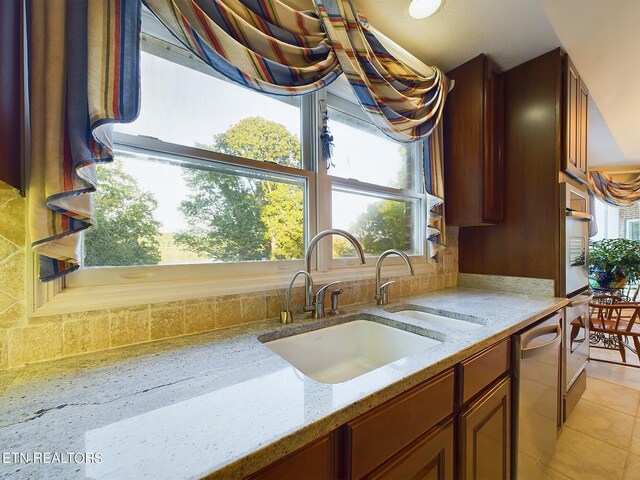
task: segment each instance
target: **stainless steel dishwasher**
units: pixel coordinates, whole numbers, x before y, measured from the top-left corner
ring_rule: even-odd
[[[544,471],[555,451],[557,434],[561,419],[560,400],[560,368],[563,313],[557,313],[514,336],[513,362],[514,370],[513,394],[515,411],[514,420],[515,433],[512,438],[516,439],[513,451],[514,478],[521,480],[536,480],[543,477]]]

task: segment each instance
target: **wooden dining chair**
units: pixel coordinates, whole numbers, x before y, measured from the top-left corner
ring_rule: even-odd
[[[598,348],[618,349],[623,363],[627,364],[626,355],[627,348],[635,353],[640,361],[640,303],[634,302],[616,302],[610,298],[604,299],[596,297],[589,305],[590,317],[590,334],[592,338],[592,346]],[[604,347],[598,347],[601,342]]]

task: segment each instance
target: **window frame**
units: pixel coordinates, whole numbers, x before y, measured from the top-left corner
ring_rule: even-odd
[[[281,289],[287,287],[293,272],[304,268],[304,260],[287,260],[247,262],[111,267],[93,267],[73,272],[69,276],[47,283],[40,282],[37,277],[38,264],[37,255],[29,256],[28,266],[31,280],[28,286],[27,316],[32,317],[179,300],[185,300],[240,293]],[[334,97],[361,121],[371,123],[355,100],[345,79],[341,76],[331,87],[338,95],[323,90],[300,97],[301,127],[300,137],[302,162],[301,169],[236,157],[212,151],[170,143],[151,137],[114,133],[114,144],[148,151],[153,148],[162,153],[222,163],[304,179],[306,187],[304,247],[316,233],[331,227],[331,200],[333,187],[364,191],[391,198],[417,200],[420,207],[414,213],[414,242],[421,247],[421,252],[410,256],[416,274],[433,272],[435,262],[427,256],[426,235],[427,195],[424,191],[422,166],[419,143],[414,141],[413,190],[396,189],[329,175],[319,140],[322,122],[321,104],[327,105],[328,97]],[[317,245],[312,261],[312,272],[317,283],[321,284],[337,280],[355,281],[374,278],[377,255],[367,255],[367,264],[361,266],[356,258],[332,259],[332,241],[324,240]],[[223,80],[224,78],[204,65],[158,26],[155,18],[143,13],[143,41],[144,51]],[[406,268],[400,258],[391,255],[385,262],[385,276],[406,275]]]
[[[324,178],[326,184],[324,189],[329,199],[326,210],[318,213],[325,216],[326,228],[332,228],[331,211],[332,192],[334,188],[349,192],[394,200],[403,200],[416,201],[418,208],[413,212],[412,231],[413,238],[411,242],[418,247],[418,251],[408,255],[414,265],[428,262],[426,242],[427,195],[424,189],[422,166],[420,142],[414,142],[409,145],[412,162],[412,182],[411,189],[395,188],[337,176],[327,173]],[[329,91],[325,95],[327,108],[332,108],[339,111],[344,116],[353,117],[358,123],[365,123],[376,128],[359,105],[354,100],[350,87],[346,81],[336,81],[329,87]],[[326,268],[332,269],[351,268],[359,264],[355,258],[333,258],[331,249],[327,247],[324,251],[325,256],[329,255],[329,260],[325,262]],[[399,257],[390,256],[385,263],[400,265],[404,262]],[[379,255],[365,255],[375,261]],[[326,162],[324,171],[327,171]]]
[[[634,240],[631,235],[631,231],[632,225],[633,225],[637,224],[639,229],[640,229],[640,218],[636,218],[638,219],[630,219],[626,220],[625,231],[626,235],[625,235],[627,239]],[[640,231],[639,233],[639,238],[635,240],[640,241]]]
[[[303,259],[292,260],[188,263],[153,265],[111,266],[99,266],[80,269],[67,277],[66,288],[107,285],[124,284],[131,280],[170,281],[177,279],[202,279],[211,277],[231,275],[263,275],[286,271],[293,273],[303,265]],[[315,189],[315,177],[313,171],[237,157],[213,151],[166,142],[152,137],[132,135],[114,132],[114,148],[123,147],[128,151],[149,155],[167,155],[176,159],[176,163],[213,168],[220,166],[239,167],[238,170],[253,171],[286,179],[296,179],[304,183],[304,246],[308,243],[312,225],[315,225],[315,197],[312,193]]]

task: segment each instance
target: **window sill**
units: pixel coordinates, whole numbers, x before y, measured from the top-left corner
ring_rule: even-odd
[[[29,318],[73,313],[122,307],[127,307],[174,301],[191,300],[227,295],[287,289],[292,277],[291,272],[266,275],[253,275],[231,276],[206,279],[172,281],[106,286],[89,286],[66,288],[55,295],[43,305],[28,314]],[[375,265],[363,266],[332,270],[328,272],[312,272],[315,284],[320,285],[339,280],[344,282],[370,280],[375,279]],[[406,266],[402,264],[390,264],[383,267],[383,279],[407,276]],[[437,269],[437,263],[413,262],[415,275],[434,274]],[[303,281],[299,278],[295,285],[302,285]]]

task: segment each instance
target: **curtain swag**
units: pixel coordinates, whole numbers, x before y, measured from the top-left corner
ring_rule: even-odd
[[[83,195],[95,191],[95,164],[112,160],[110,122],[132,122],[138,116],[140,81],[140,25],[142,1],[182,44],[204,62],[235,83],[265,93],[279,95],[300,95],[324,88],[344,73],[361,105],[376,126],[388,136],[399,142],[423,141],[425,185],[429,198],[427,237],[433,257],[444,244],[441,119],[450,81],[435,67],[426,75],[420,74],[395,58],[370,30],[366,19],[358,14],[349,0],[314,0],[317,12],[297,11],[278,0],[48,0],[30,0],[30,26],[29,30],[32,136],[30,195],[31,226],[34,250],[40,254],[40,279],[46,282],[79,268],[83,254],[78,233],[92,224],[91,195]]]
[[[629,181],[622,181],[615,179],[611,175],[601,171],[589,171],[589,186],[594,195],[603,201],[611,205],[618,206],[628,206],[640,201],[640,172],[637,177]]]

